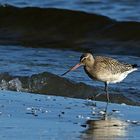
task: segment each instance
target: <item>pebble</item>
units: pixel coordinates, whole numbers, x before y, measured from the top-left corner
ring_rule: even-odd
[[[76,116],[81,119],[83,119],[85,117],[81,115]]]
[[[97,113],[94,111],[92,111],[92,114],[95,115]]]
[[[47,96],[47,99],[51,99],[51,97],[49,96]]]
[[[132,122],[129,120],[125,121],[128,122]]]
[[[132,121],[132,124],[138,124],[138,121],[134,121],[136,120]]]
[[[27,107],[26,110],[28,111],[30,111],[34,108],[30,107]]]
[[[87,126],[88,125],[85,124],[81,125],[82,127],[86,128]]]
[[[97,108],[93,107],[92,106],[92,110],[95,110]]]
[[[127,105],[124,103],[120,104],[123,105]]]
[[[86,117],[87,120],[90,120],[90,117]]]
[[[112,111],[116,113],[120,113],[120,111],[118,110],[113,109]]]
[[[105,114],[105,111],[100,111],[99,113],[103,115]]]
[[[128,120],[125,121],[132,124],[140,124],[140,122],[135,120],[134,121]]]

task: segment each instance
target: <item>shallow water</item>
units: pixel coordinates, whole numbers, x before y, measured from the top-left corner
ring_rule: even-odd
[[[26,77],[30,78],[33,74],[38,74],[35,76],[36,82],[39,81],[38,85],[36,85],[36,90],[40,85],[40,78],[39,74],[46,71],[57,75],[60,76],[72,66],[79,62],[79,57],[83,54],[79,52],[59,50],[43,48],[25,48],[21,46],[0,46],[0,72],[2,73],[6,72],[10,74],[12,76]],[[134,72],[127,77],[124,81],[118,84],[112,84],[108,87],[110,87],[118,92],[123,92],[124,95],[132,100],[135,100],[136,102],[140,102],[140,98],[139,94],[140,88],[139,86],[140,82],[140,72],[139,70],[135,72]],[[81,82],[98,88],[103,90],[104,86],[104,84],[103,83],[91,80],[85,73],[83,69],[84,68],[80,68],[68,74],[65,77],[77,83]],[[119,55],[112,55],[102,54],[100,55],[104,55],[115,58],[128,63],[136,64],[140,65],[140,58],[135,56]],[[19,90],[21,86],[20,81],[16,80],[12,81],[12,84],[16,84],[20,87],[18,87]],[[7,77],[7,75],[3,75],[3,79]],[[5,86],[4,82],[2,86]],[[42,74],[42,76],[46,76],[44,75]],[[55,84],[54,87],[55,89]]]
[[[25,7],[29,6],[34,7],[48,7],[67,9],[84,11],[92,13],[95,13],[107,16],[118,20],[135,21],[140,21],[140,15],[139,17],[140,9],[140,1],[136,0],[97,0],[72,0],[68,1],[64,0],[29,0],[31,1],[27,0],[0,0],[0,3],[3,4],[10,4],[21,7]]]

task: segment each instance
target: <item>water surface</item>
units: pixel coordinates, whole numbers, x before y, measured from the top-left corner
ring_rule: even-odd
[[[0,72],[3,73],[7,72],[8,73],[14,78],[16,76],[22,77],[23,82],[25,80],[27,84],[26,80],[32,78],[31,82],[34,78],[34,83],[36,83],[34,89],[36,86],[36,93],[39,86],[41,89],[41,83],[40,79],[41,79],[45,82],[49,82],[49,81],[42,72],[49,72],[56,75],[60,76],[62,79],[66,78],[77,83],[84,83],[92,86],[103,91],[104,85],[103,83],[91,80],[85,73],[82,67],[70,73],[69,73],[64,77],[61,76],[64,72],[74,65],[79,62],[79,59],[82,53],[80,52],[71,51],[65,50],[59,50],[44,48],[27,48],[20,46],[0,46]],[[140,98],[139,94],[140,88],[139,86],[140,82],[140,72],[139,70],[135,72],[134,72],[127,77],[123,82],[116,84],[109,84],[110,90],[118,92],[121,96],[121,93],[132,100],[139,103],[140,102]],[[107,56],[112,57],[121,61],[132,64],[136,64],[140,65],[140,58],[135,56],[124,55],[120,55],[98,54],[94,54],[97,55],[103,55]],[[1,78],[7,79],[8,75],[7,75],[2,74]],[[73,97],[76,93],[81,91],[76,91],[76,88],[73,84],[73,87],[75,87],[75,93],[73,93]],[[11,81],[13,82],[17,82],[16,84],[20,85],[19,81]],[[73,90],[69,84],[67,83],[69,86],[69,90]],[[84,90],[85,85],[81,85]],[[55,82],[54,84],[53,88],[55,89]],[[61,80],[62,83],[66,80]],[[82,94],[81,93],[81,97],[78,98],[82,98]],[[77,84],[77,88],[79,87]],[[84,93],[85,95],[88,93]],[[30,76],[35,75],[32,77]],[[62,96],[62,93],[58,93],[61,94]],[[58,79],[57,76],[56,79]],[[42,78],[44,77],[45,79]],[[2,85],[4,84],[3,82]],[[47,85],[46,88],[47,90]]]

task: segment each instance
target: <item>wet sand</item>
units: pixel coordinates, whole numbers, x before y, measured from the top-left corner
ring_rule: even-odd
[[[33,140],[36,139],[46,140],[44,139],[57,140],[63,139],[68,140],[91,140],[96,139],[100,140],[100,139],[104,140],[109,139],[107,140],[122,139],[120,140],[127,139],[132,139],[139,140],[140,136],[139,132],[140,126],[140,121],[139,117],[140,113],[140,108],[138,107],[129,106],[124,104],[120,105],[116,104],[108,104],[108,117],[104,120],[104,110],[106,106],[106,102],[96,102],[96,107],[94,102],[89,100],[85,100],[68,98],[52,96],[35,94],[7,91],[0,91],[0,122],[1,126],[0,130],[0,139],[4,140],[27,139]]]

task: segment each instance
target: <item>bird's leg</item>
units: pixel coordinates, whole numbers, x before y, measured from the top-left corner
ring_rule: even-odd
[[[109,83],[105,82],[105,90],[107,98],[107,102],[110,102],[108,90],[108,84]]]
[[[104,120],[107,120],[108,114],[107,113],[108,105],[108,101],[105,108]]]

